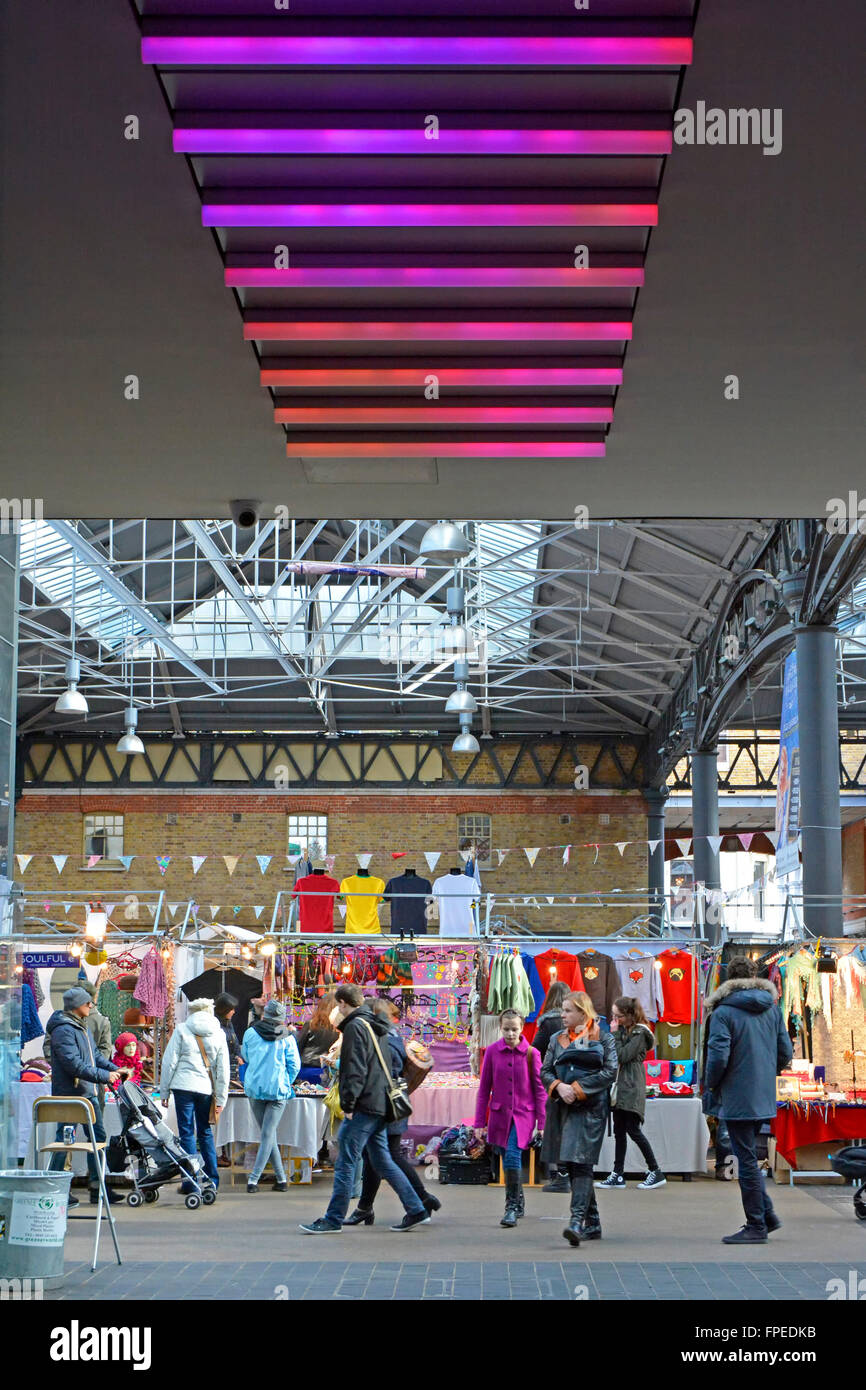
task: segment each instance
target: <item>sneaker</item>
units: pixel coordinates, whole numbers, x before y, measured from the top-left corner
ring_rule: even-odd
[[[80,1200],[76,1197],[70,1195],[68,1200],[67,1209],[71,1209],[80,1206]]]
[[[594,1183],[594,1187],[605,1189],[625,1189],[627,1184],[623,1176],[612,1171],[605,1180],[598,1181]]]
[[[542,1186],[542,1192],[563,1194],[570,1192],[570,1184],[566,1174],[559,1174],[554,1178],[552,1178]]]
[[[249,1182],[248,1181],[246,1190],[248,1194],[252,1194],[257,1193],[258,1189],[257,1183]]]
[[[429,1223],[431,1219],[429,1212],[425,1209],[418,1213],[406,1213],[400,1222],[390,1227],[391,1231],[406,1231],[411,1229],[418,1225]]]
[[[642,1182],[638,1184],[638,1188],[642,1190],[648,1190],[666,1185],[666,1178],[664,1174],[661,1170],[656,1169],[648,1173],[646,1177]]]
[[[759,1244],[767,1243],[767,1229],[765,1225],[760,1227],[745,1224],[740,1230],[722,1239],[722,1243],[729,1245],[754,1244]]]
[[[319,1218],[309,1224],[300,1224],[299,1228],[304,1234],[318,1235],[342,1233],[342,1225],[333,1225],[324,1218]]]

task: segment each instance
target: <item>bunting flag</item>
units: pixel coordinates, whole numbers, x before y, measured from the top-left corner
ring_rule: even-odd
[[[15,857],[18,863],[20,873],[25,872],[27,867],[33,858],[33,854],[16,854]]]
[[[202,855],[197,856],[190,856],[194,875],[197,875],[200,869],[205,862],[207,857]]]
[[[289,864],[292,868],[296,867],[300,860],[301,856],[298,852],[298,854],[289,853],[287,857]]]
[[[528,859],[531,866],[534,866],[535,861],[539,852],[540,847],[524,847],[524,852]]]
[[[264,905],[255,905],[253,908],[256,920],[258,920],[264,910]]]
[[[424,856],[430,871],[434,871],[441,856],[441,852],[433,852],[425,851]]]
[[[43,906],[46,913],[50,911],[52,905],[50,901],[47,900],[43,902]]]
[[[562,863],[567,866],[570,861],[571,845],[566,845],[563,852],[562,859]]]
[[[210,908],[211,920],[215,919],[220,909],[220,905],[210,904]]]
[[[240,856],[234,855],[223,855],[222,857],[229,875],[232,876],[238,864]]]
[[[347,908],[345,904],[338,903],[337,905],[339,913],[340,913],[341,919],[345,920]]]
[[[624,854],[624,851],[630,842],[617,842],[616,846],[621,858]]]
[[[333,871],[334,866],[336,862],[336,855],[330,854],[325,856],[325,860],[326,866],[329,872]]]
[[[64,910],[64,915],[68,916],[70,910],[72,905],[72,903],[63,902],[63,906]]]
[[[101,860],[102,856],[100,855],[92,855],[88,857],[87,866],[89,868],[93,868]]]
[[[146,902],[145,906],[147,910],[150,914],[152,919],[156,917],[155,916],[157,911],[157,904],[147,903]]]
[[[714,855],[719,853],[721,844],[724,837],[720,835],[716,836],[706,836],[707,840],[712,852]]]
[[[747,833],[739,833],[737,837],[739,840],[745,852],[748,852],[751,844],[754,838],[754,832],[749,832]]]
[[[121,855],[119,857],[124,867],[124,871],[128,871],[132,862],[136,856],[134,855]]]
[[[554,895],[546,895],[546,899],[549,905],[553,906],[554,900]]]
[[[764,832],[766,836],[772,843],[774,850],[778,850],[778,844],[781,837],[781,833],[775,830]]]
[[[372,853],[365,852],[356,854],[356,856],[359,866],[364,869],[368,868],[372,858]]]
[[[171,860],[171,856],[165,855],[157,856],[156,861],[158,865],[161,875],[164,875]]]
[[[236,916],[240,914],[241,908],[238,904],[232,907],[232,913]]]
[[[69,855],[51,855],[52,858],[58,873],[62,873],[64,866],[68,859]]]
[[[595,853],[593,863],[594,865],[597,864],[599,856],[600,847],[599,843],[594,845]]]
[[[691,844],[691,837],[687,838],[681,839],[676,839],[675,842],[679,849],[682,857],[688,857],[689,851]]]
[[[498,865],[501,866],[506,856],[510,851],[507,849],[497,849]]]
[[[170,903],[166,906],[168,906],[169,914],[173,917],[177,912],[180,906],[180,903]]]
[[[577,896],[572,896],[571,895],[570,900],[572,904],[576,904],[577,900]]]
[[[256,859],[262,875],[265,874],[273,856],[268,855],[256,854]]]
[[[392,851],[391,854],[392,859],[398,859],[406,856],[407,851]]]
[[[649,852],[650,855],[654,854],[661,843],[661,839],[652,839],[647,841]]]
[[[464,863],[468,863],[472,853],[468,850],[460,850],[459,853]]]
[[[110,922],[110,920],[112,915],[118,906],[116,902],[104,903],[104,909]]]

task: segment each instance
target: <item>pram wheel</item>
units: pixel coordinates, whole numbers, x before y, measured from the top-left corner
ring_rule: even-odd
[[[866,1221],[866,1185],[859,1187],[853,1198],[856,1217],[862,1221]]]
[[[143,1203],[143,1198],[141,1193],[137,1191],[133,1191],[128,1194],[126,1199],[127,1205],[133,1208],[140,1207]]]
[[[196,1193],[191,1193],[185,1197],[185,1206],[191,1210],[197,1209],[201,1204],[201,1197]]]
[[[214,1189],[210,1188],[203,1191],[202,1196],[202,1201],[205,1206],[210,1206],[214,1204],[218,1195]]]
[[[152,1204],[157,1202],[159,1198],[159,1193],[158,1189],[152,1189],[145,1192],[144,1199],[147,1204]]]

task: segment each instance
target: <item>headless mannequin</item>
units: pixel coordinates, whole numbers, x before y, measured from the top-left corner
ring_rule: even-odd
[[[463,870],[453,867],[449,869],[449,874],[458,876],[462,876]]]
[[[361,868],[359,867],[357,871],[357,876],[362,877],[369,877],[369,868]]]

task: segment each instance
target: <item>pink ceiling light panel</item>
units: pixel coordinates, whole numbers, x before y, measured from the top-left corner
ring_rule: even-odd
[[[447,287],[494,288],[638,288],[645,282],[642,268],[578,268],[568,267],[499,269],[485,267],[461,269],[432,268],[278,269],[271,267],[228,268],[225,272],[225,285],[230,288],[434,288]]]
[[[551,341],[626,341],[632,338],[631,322],[452,322],[311,322],[301,323],[281,322],[249,322],[244,325],[244,340],[298,341],[373,340],[414,341],[434,340]]]
[[[665,156],[672,152],[672,131],[651,129],[617,130],[452,129],[440,128],[437,141],[427,140],[424,128],[401,130],[351,128],[347,129],[289,128],[179,128],[173,132],[173,148],[176,153],[210,155],[226,154],[417,155],[560,155]]]
[[[512,458],[531,457],[571,459],[578,458],[603,458],[605,454],[605,443],[548,442],[544,441],[470,442],[439,441],[423,443],[415,441],[339,442],[306,441],[289,441],[286,451],[288,457],[417,457]]]
[[[453,407],[436,404],[431,406],[374,408],[364,407],[332,408],[280,407],[275,409],[275,423],[289,425],[326,425],[331,426],[376,424],[383,426],[422,425],[426,427],[467,424],[498,426],[611,424],[614,411],[608,407]]]
[[[363,66],[370,64],[390,66],[420,66],[439,65],[481,67],[489,65],[548,66],[678,66],[691,63],[693,52],[692,40],[684,37],[471,37],[445,36],[396,37],[386,36],[321,36],[271,37],[211,36],[190,37],[158,36],[143,38],[141,52],[143,63],[176,66],[292,66],[296,65]]]
[[[440,368],[430,363],[429,370],[439,378],[440,386],[486,386],[543,388],[554,386],[618,386],[622,384],[623,373],[621,368]],[[420,388],[425,385],[426,369],[335,369],[261,369],[260,378],[262,387],[298,387],[310,389],[329,386],[344,388],[370,387],[379,389],[391,386]]]
[[[202,222],[205,227],[306,227],[495,226],[621,226],[652,227],[658,224],[657,204],[610,203],[606,204],[487,204],[483,203],[429,204],[386,203],[382,204],[259,204],[205,203],[202,207]]]

